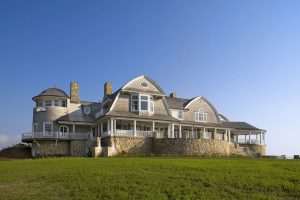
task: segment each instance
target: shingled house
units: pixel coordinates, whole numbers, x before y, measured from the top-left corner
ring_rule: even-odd
[[[43,91],[32,99],[36,103],[33,113],[32,133],[22,134],[22,142],[31,143],[33,156],[86,156],[91,155],[96,156],[101,155],[106,156],[122,154],[146,154],[169,155],[193,155],[197,156],[210,155],[263,155],[265,151],[265,130],[253,126],[245,122],[233,122],[217,112],[216,108],[205,98],[200,96],[191,99],[179,98],[172,92],[168,97],[157,83],[147,76],[140,76],[130,81],[121,88],[113,92],[112,83],[105,83],[103,99],[99,102],[88,102],[79,100],[79,84],[71,81],[70,88],[70,96],[58,88],[50,88]]]

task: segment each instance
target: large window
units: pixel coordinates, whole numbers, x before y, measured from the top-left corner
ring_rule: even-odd
[[[196,112],[195,115],[195,121],[200,122],[207,122],[207,113],[200,112]]]
[[[53,123],[51,122],[44,122],[44,134],[51,134],[53,131]]]
[[[132,94],[131,99],[131,111],[145,111],[154,112],[154,100],[152,96],[146,95]]]
[[[59,100],[54,100],[54,106],[59,106],[60,104]]]

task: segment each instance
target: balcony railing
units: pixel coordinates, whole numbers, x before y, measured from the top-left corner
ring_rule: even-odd
[[[22,134],[22,140],[39,139],[59,139],[63,140],[78,139],[91,139],[92,137],[92,133],[69,133],[51,132],[46,132],[48,133],[40,132],[35,132],[31,133],[26,133]]]
[[[102,137],[112,136],[116,136],[133,137],[154,137],[154,132],[150,131],[142,131],[136,130],[136,133],[134,133],[134,130],[122,130],[118,129],[114,131],[107,131],[102,133],[101,136]]]

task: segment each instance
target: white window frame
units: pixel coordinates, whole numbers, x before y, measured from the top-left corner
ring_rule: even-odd
[[[33,123],[32,124],[32,132],[34,133],[38,132],[38,124],[39,123],[35,122]],[[35,129],[36,126],[36,131]]]
[[[43,122],[43,130],[44,136],[46,134],[45,127],[47,125],[51,125],[51,134],[53,131],[53,122]]]
[[[207,122],[207,113],[203,112],[195,112],[195,121],[198,122]],[[202,120],[200,120],[200,115],[202,115]]]
[[[131,111],[135,111],[133,112],[139,111],[139,94],[131,94],[131,104],[130,102],[131,107]],[[134,109],[133,104],[134,100],[136,102],[137,100],[137,109]],[[137,99],[133,99],[133,97],[137,97]]]
[[[140,94],[139,97],[140,97],[139,100],[139,108],[141,112],[148,112],[150,110],[149,105],[150,107],[149,99],[149,95]],[[142,110],[142,101],[145,102],[147,102],[147,109],[146,110]],[[142,97],[147,97],[147,100],[142,100]]]
[[[149,96],[149,112],[154,113],[154,97],[153,96]],[[151,110],[151,108],[152,108],[152,109]]]
[[[53,100],[46,100],[44,102],[44,106],[47,107],[52,107],[54,104]],[[51,105],[49,106],[50,105],[46,105],[46,103],[47,101],[51,101]]]
[[[62,134],[66,134],[67,133],[68,135],[69,131],[69,127],[65,125],[61,125],[59,128],[59,133]],[[67,130],[67,132],[61,132],[61,128],[66,128]]]
[[[180,109],[177,113],[177,118],[180,120],[184,120],[184,111],[180,111]],[[182,113],[182,118],[180,118],[180,114],[178,113]]]

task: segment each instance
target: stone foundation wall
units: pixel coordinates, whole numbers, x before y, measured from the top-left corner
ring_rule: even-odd
[[[215,140],[210,140],[201,138],[197,139],[186,139],[182,138],[178,139],[168,138],[158,138],[154,140],[153,148],[154,152],[153,153],[157,155],[161,155],[182,156],[229,156],[230,152],[229,143],[225,141]]]
[[[147,155],[151,154],[152,150],[153,142],[153,138],[144,138],[134,137],[136,138],[130,137],[105,137],[107,138],[103,138],[103,140],[101,143],[103,146],[107,148],[107,153],[103,153],[109,156],[118,155]]]
[[[53,141],[37,141],[37,143],[35,142],[32,143],[32,153],[34,157],[55,156],[70,156],[70,142],[68,141],[58,141],[57,144],[55,140],[51,140]]]
[[[250,151],[249,153],[253,154],[257,156],[264,156],[266,153],[266,145],[256,144],[240,144],[241,147],[246,147],[248,151]]]

